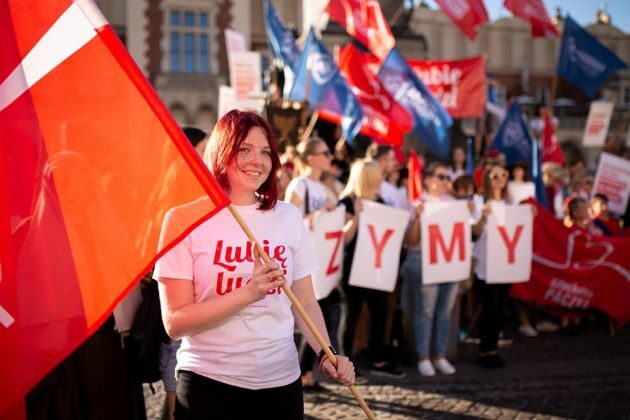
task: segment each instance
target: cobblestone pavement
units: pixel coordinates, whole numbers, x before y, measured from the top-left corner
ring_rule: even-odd
[[[534,340],[518,336],[511,347],[502,351],[509,365],[502,370],[485,370],[475,365],[476,345],[461,345],[455,365],[458,370],[456,376],[424,378],[417,374],[414,367],[404,367],[408,377],[402,380],[387,380],[373,377],[366,373],[369,383],[356,387],[379,419],[458,418],[508,419],[559,418],[586,419],[630,419],[630,334],[610,336],[602,332],[590,332],[574,337],[544,334]],[[329,392],[304,394],[306,419],[339,419],[366,418],[348,388],[330,383],[324,383]],[[150,419],[158,419],[163,395],[149,397],[147,404]]]

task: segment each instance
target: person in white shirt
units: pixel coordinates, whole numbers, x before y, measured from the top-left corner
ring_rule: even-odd
[[[331,169],[332,154],[325,141],[320,138],[312,138],[298,144],[297,149],[301,176],[292,179],[287,188],[285,195],[285,201],[292,203],[300,210],[305,221],[311,226],[318,212],[324,210],[333,210],[336,206],[336,198],[329,193],[328,187],[321,182],[322,174]],[[336,288],[329,296],[319,301],[328,331],[331,335],[333,346],[337,346],[336,339],[339,328],[339,324],[341,317],[341,296]],[[313,373],[314,362],[316,361],[316,355],[302,339],[301,347],[305,349],[301,352],[300,363],[302,384],[305,391],[324,391],[323,387],[318,384]]]
[[[466,169],[466,151],[464,147],[460,146],[454,146],[451,152],[452,164],[448,168],[448,173],[451,181],[453,181],[459,177],[467,174]]]
[[[513,204],[518,204],[525,200],[536,197],[535,184],[528,179],[528,165],[526,162],[518,161],[512,167],[510,173],[510,179],[508,183],[508,199]]]
[[[378,163],[382,171],[382,180],[379,191],[379,195],[385,204],[396,208],[407,209],[407,205],[406,198],[402,200],[396,186],[387,181],[388,175],[395,170],[398,164],[394,150],[391,145],[385,145],[372,142],[366,151],[366,159],[374,161]]]
[[[167,333],[174,339],[182,339],[176,367],[178,381],[175,419],[236,418],[268,418],[303,419],[303,401],[297,350],[293,340],[295,324],[318,354],[321,348],[301,317],[294,310],[282,287],[286,283],[297,297],[325,340],[330,343],[321,312],[313,293],[311,275],[318,267],[299,211],[292,205],[277,200],[277,181],[275,175],[280,164],[272,131],[268,123],[256,113],[233,110],[222,117],[215,127],[204,155],[204,160],[238,212],[260,242],[252,245],[227,208],[223,209],[197,227],[158,261],[153,277],[158,279],[163,319]],[[339,355],[337,369],[325,355],[321,359],[323,371],[347,385],[354,383],[354,365],[345,357]],[[175,226],[186,212],[196,212],[208,197],[170,210],[164,221],[163,231],[167,232]],[[259,247],[267,252],[273,261],[264,264],[259,252]]]
[[[448,193],[450,179],[447,166],[440,162],[434,162],[427,166],[424,176],[425,191],[414,204],[405,240],[408,247],[405,261],[402,267],[405,281],[409,283],[413,301],[413,313],[412,322],[414,333],[416,351],[418,358],[417,369],[422,376],[435,376],[436,369],[441,373],[447,375],[455,375],[456,369],[445,357],[448,347],[453,309],[456,299],[459,283],[423,284],[422,277],[422,265],[420,234],[420,216],[426,202],[455,201]],[[434,345],[434,360],[431,364],[430,356],[431,338]]]

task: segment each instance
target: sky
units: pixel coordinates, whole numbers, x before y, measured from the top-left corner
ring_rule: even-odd
[[[560,7],[564,16],[568,12],[581,26],[585,26],[594,22],[597,9],[602,2],[597,0],[543,0],[543,1],[551,18],[555,13],[555,8]],[[611,17],[612,25],[627,33],[630,33],[630,0],[611,0],[603,2],[607,4],[607,11]],[[503,8],[503,0],[483,0],[492,21],[509,15],[509,11]],[[436,3],[432,0],[426,0],[426,3],[432,8],[437,8]]]

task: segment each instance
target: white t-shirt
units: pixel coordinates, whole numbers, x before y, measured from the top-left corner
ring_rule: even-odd
[[[529,181],[521,183],[510,181],[507,186],[509,196],[512,204],[518,204],[522,201],[532,197],[536,198],[535,185],[533,182]]]
[[[227,319],[220,325],[193,336],[184,337],[178,353],[176,371],[187,370],[233,386],[250,389],[259,389],[283,386],[292,383],[300,376],[297,351],[293,339],[295,321],[291,311],[291,303],[282,290],[274,289],[273,293],[241,310]],[[154,278],[163,277],[193,281],[195,302],[218,299],[237,288],[245,286],[253,271],[252,248],[246,236],[228,210],[224,209],[194,230],[160,259],[155,267]],[[284,268],[288,286],[318,270],[318,264],[300,213],[293,205],[279,201],[273,210],[262,212],[257,210],[258,204],[247,206],[234,206],[271,258]],[[165,220],[165,226],[175,219],[178,211],[186,211],[185,205],[169,211]]]
[[[322,209],[326,206],[328,195],[326,188],[321,182],[313,180],[307,177],[302,176],[302,177],[293,178],[287,187],[284,200],[289,203],[293,192],[302,201],[302,205],[300,209],[302,215],[305,215],[305,198],[306,188],[308,188],[309,202],[309,213]]]
[[[485,281],[486,277],[487,246],[487,220],[483,226],[482,232],[475,243],[473,247],[473,251],[472,256],[476,261],[475,268],[475,273],[478,278]],[[495,200],[490,200],[488,203],[494,202],[508,204],[503,200],[499,201]],[[481,211],[476,211],[475,213],[479,214],[479,217],[481,217]],[[476,219],[475,223],[479,221]]]
[[[397,187],[390,183],[386,181],[382,181],[380,187],[379,194],[385,204],[392,207],[403,209],[407,209],[406,197],[403,199]]]

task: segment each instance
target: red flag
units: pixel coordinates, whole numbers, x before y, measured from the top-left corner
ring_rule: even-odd
[[[422,185],[422,177],[423,165],[416,153],[414,149],[411,150],[407,166],[408,170],[408,188],[409,202],[412,203],[421,195],[423,190]]]
[[[101,325],[122,298],[165,251],[194,227],[228,203],[226,197],[204,166],[98,9],[88,0],[6,0],[0,3],[0,144],[0,344],[0,396],[0,417]],[[168,209],[196,200],[185,222],[160,237],[161,222]]]
[[[382,60],[395,44],[395,39],[392,34],[389,26],[384,16],[377,0],[330,0],[327,5],[325,10],[331,18],[345,28],[348,33],[368,48],[375,55]]]
[[[350,84],[361,105],[364,115],[364,124],[360,132],[375,139],[380,139],[384,142],[398,146],[402,144],[402,135],[413,127],[412,117],[387,91],[378,79],[368,71],[369,54],[363,54],[350,43],[348,46],[339,50],[339,68]]]
[[[472,57],[467,59],[455,60],[438,60],[434,61],[416,60],[407,60],[409,65],[423,82],[431,91],[453,118],[482,118],[484,111],[487,97],[486,76],[486,68],[485,57]]]
[[[593,236],[584,232],[567,228],[548,211],[534,200],[530,200],[530,204],[537,206],[537,214],[534,222],[533,237],[533,257],[531,278],[529,282],[512,284],[511,294],[524,301],[533,302],[543,305],[575,309],[596,308],[606,313],[621,326],[630,322],[630,269],[628,265],[628,249],[630,249],[630,239],[626,237],[613,237]]]
[[[542,1],[543,0],[530,0],[526,1],[518,0],[504,0],[504,7],[509,10],[515,15],[531,23],[531,29],[532,37],[558,37],[560,34],[551,20]]]
[[[482,0],[436,0],[436,2],[444,13],[452,20],[469,39],[474,40],[477,36],[479,32],[479,26],[489,21],[489,17]]]
[[[557,139],[549,111],[544,113],[544,114],[544,122],[542,152],[542,162],[553,162],[564,166],[564,156]]]

